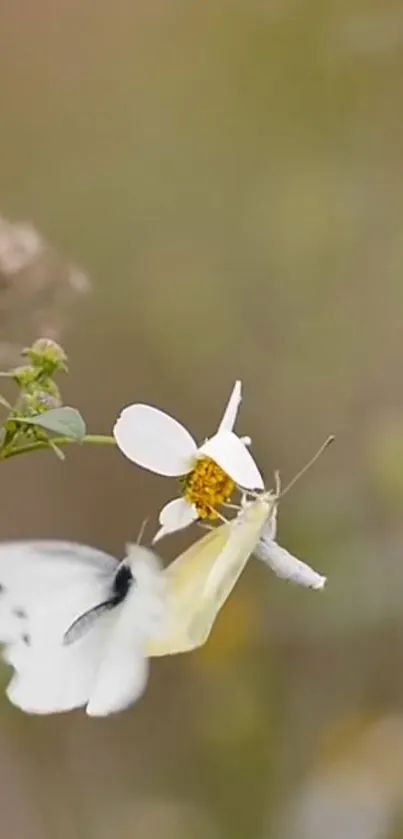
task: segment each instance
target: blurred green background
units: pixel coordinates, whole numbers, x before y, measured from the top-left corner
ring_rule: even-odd
[[[238,431],[252,436],[254,453],[270,485],[274,468],[289,479],[331,432],[338,438],[314,470],[285,500],[280,510],[280,542],[329,577],[323,594],[292,588],[251,560],[203,651],[153,662],[148,692],[135,707],[113,719],[89,720],[80,711],[60,718],[28,718],[2,700],[0,708],[0,811],[3,836],[30,839],[156,839],[398,839],[403,836],[403,102],[403,3],[396,0],[129,0],[12,0],[0,9],[0,213],[12,221],[29,221],[58,252],[88,272],[92,290],[69,314],[62,338],[70,359],[70,376],[64,386],[65,401],[81,409],[91,431],[109,433],[120,407],[132,401],[148,401],[178,416],[200,440],[214,430],[235,379],[242,378],[245,394]],[[70,449],[64,465],[48,452],[3,463],[0,537],[58,537],[84,541],[122,554],[125,542],[136,537],[141,521],[175,494],[175,484],[140,471],[114,449]],[[0,319],[0,341],[6,345],[10,331],[29,341],[26,311],[12,301]],[[194,538],[194,531],[162,542],[161,551],[166,562]],[[30,283],[29,270],[13,277],[23,297]]]

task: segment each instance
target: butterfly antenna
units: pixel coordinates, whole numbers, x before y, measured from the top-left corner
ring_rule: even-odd
[[[140,527],[140,529],[137,537],[136,544],[139,545],[141,544],[144,534],[148,521],[148,517],[146,517],[143,521]]]
[[[308,462],[291,480],[286,486],[277,496],[277,498],[283,497],[315,463],[329,446],[335,439],[335,435],[330,435],[315,454]],[[279,477],[279,473],[275,472],[276,488],[276,495],[277,493],[277,489],[280,489]]]

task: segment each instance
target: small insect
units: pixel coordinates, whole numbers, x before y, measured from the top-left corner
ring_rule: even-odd
[[[163,579],[160,562],[155,553],[138,545],[129,546],[127,557],[123,561],[94,548],[61,541],[4,542],[0,546],[0,642],[4,644],[3,656],[15,671],[7,688],[7,695],[12,703],[28,713],[49,714],[86,706],[87,715],[102,716],[125,709],[141,695],[147,682],[148,666],[145,648],[147,640],[160,633],[164,614]]]

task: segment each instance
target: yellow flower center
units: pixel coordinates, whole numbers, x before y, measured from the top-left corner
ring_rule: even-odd
[[[183,485],[184,496],[189,503],[194,505],[200,518],[205,519],[217,519],[218,515],[216,511],[216,507],[228,501],[230,498],[236,486],[234,481],[209,457],[203,457],[198,460],[195,467],[184,480]]]

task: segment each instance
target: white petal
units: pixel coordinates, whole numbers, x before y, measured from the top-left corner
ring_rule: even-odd
[[[153,472],[166,476],[179,476],[188,473],[192,468],[197,449],[196,444],[188,431],[177,421],[167,414],[151,406],[140,404],[135,404],[125,408],[115,424],[113,432],[118,446],[126,457],[140,466]]]
[[[223,416],[219,426],[218,431],[224,431],[222,430],[232,431],[235,425],[239,408],[241,401],[241,381],[236,381],[227,405]]]
[[[216,462],[235,482],[237,485],[250,490],[263,490],[264,486],[262,478],[254,460],[238,436],[229,431],[221,431],[205,443],[198,451],[199,456],[206,455]]]
[[[154,543],[166,535],[185,528],[197,520],[198,516],[197,512],[194,506],[190,504],[183,498],[177,498],[168,503],[160,512],[159,521],[162,526],[153,539]]]
[[[326,582],[326,577],[320,575],[306,564],[292,555],[273,540],[264,536],[260,540],[255,550],[255,555],[262,560],[282,579],[313,589],[323,589]]]

